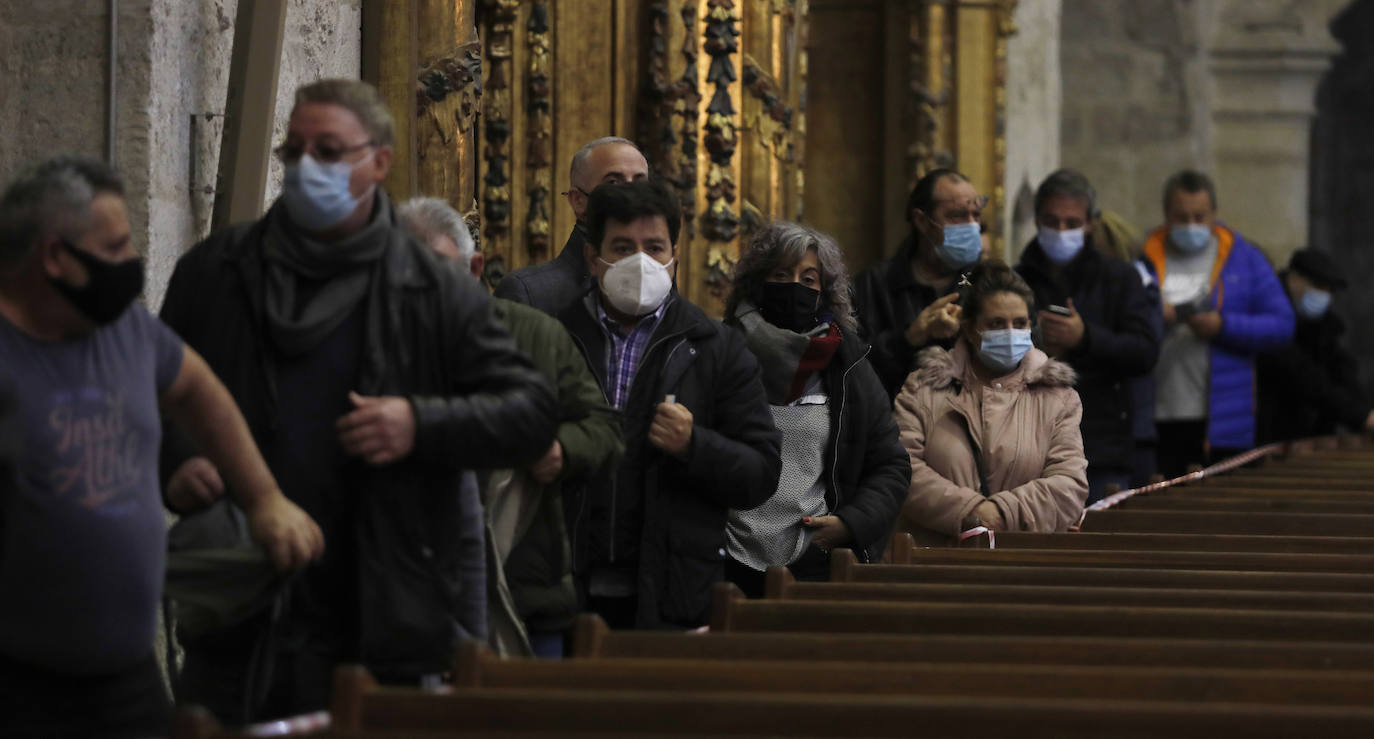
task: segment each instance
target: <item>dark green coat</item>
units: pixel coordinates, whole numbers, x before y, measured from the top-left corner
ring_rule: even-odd
[[[535,368],[553,385],[559,409],[559,424],[556,437],[562,446],[564,465],[559,481],[525,493],[541,497],[532,525],[512,549],[504,564],[506,580],[518,614],[531,631],[561,631],[570,628],[578,609],[571,573],[571,556],[562,503],[564,488],[577,488],[598,471],[611,466],[623,451],[620,413],[610,407],[579,349],[558,320],[530,306],[498,298],[492,300],[494,314],[513,336],[518,347],[532,358]]]

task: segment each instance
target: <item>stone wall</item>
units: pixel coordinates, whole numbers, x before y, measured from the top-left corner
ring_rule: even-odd
[[[1118,213],[1143,230],[1161,221],[1159,191],[1166,176],[1183,167],[1211,168],[1207,106],[1209,94],[1201,36],[1199,3],[1188,0],[1063,0],[1062,32],[1060,41],[1063,88],[1062,164],[1082,170],[1097,188],[1101,207]]]
[[[237,0],[124,0],[118,3],[117,163],[128,182],[130,216],[136,242],[148,258],[147,304],[158,307],[177,257],[208,232]],[[91,0],[6,0],[0,8],[0,107],[0,181],[7,182],[26,164],[62,151],[103,159],[105,150],[108,3]],[[283,137],[294,88],[324,76],[357,77],[361,52],[361,0],[289,0],[276,107],[275,141]],[[279,190],[280,168],[275,165],[269,177],[268,203]]]
[[[1160,187],[1169,174],[1183,168],[1198,168],[1212,175],[1218,184],[1220,217],[1262,246],[1273,261],[1283,262],[1294,249],[1306,245],[1310,135],[1317,83],[1336,47],[1326,25],[1349,0],[1063,0],[1061,54],[1064,96],[1062,147],[1064,164],[1082,169],[1097,186],[1103,208],[1114,210],[1144,230],[1161,222]]]

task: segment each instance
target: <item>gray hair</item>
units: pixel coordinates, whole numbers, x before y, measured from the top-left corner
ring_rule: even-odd
[[[1055,197],[1063,197],[1086,201],[1088,219],[1098,218],[1095,190],[1084,174],[1072,169],[1062,168],[1050,174],[1038,187],[1034,199],[1034,207],[1037,217],[1047,201]]]
[[[462,215],[441,198],[419,197],[410,199],[398,207],[397,212],[399,223],[404,230],[423,245],[428,246],[435,236],[442,235],[449,237],[457,245],[464,270],[468,268],[476,250],[475,243]]]
[[[0,200],[0,266],[11,267],[23,261],[45,237],[56,235],[69,240],[77,240],[89,227],[91,203],[98,194],[111,193],[123,197],[125,192],[123,181],[112,168],[98,161],[66,156],[60,156],[45,161],[27,170],[8,186]]]
[[[357,117],[370,137],[370,143],[376,146],[391,146],[394,141],[394,123],[391,113],[375,87],[363,81],[351,79],[336,78],[320,80],[298,88],[295,94],[294,107],[312,103],[335,104],[347,109]]]
[[[851,285],[841,249],[831,236],[803,225],[786,221],[775,221],[756,232],[743,249],[734,270],[731,293],[727,301],[725,312],[727,319],[733,319],[741,303],[746,301],[757,305],[761,298],[764,284],[774,268],[795,266],[809,251],[815,251],[820,264],[822,304],[831,314],[843,333],[857,336],[857,324],[851,298]]]
[[[587,161],[593,151],[603,146],[614,144],[620,144],[627,145],[639,152],[639,147],[632,141],[622,137],[608,136],[591,141],[584,145],[573,155],[569,172],[570,184],[574,187],[579,174],[585,169]]]

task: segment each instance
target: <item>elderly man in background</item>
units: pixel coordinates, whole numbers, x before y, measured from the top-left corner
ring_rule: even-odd
[[[565,490],[580,490],[589,476],[609,466],[623,449],[619,415],[609,405],[575,344],[557,319],[526,305],[494,297],[492,312],[514,337],[519,348],[533,359],[534,366],[553,385],[559,406],[559,428],[553,442],[540,460],[525,468],[493,471],[482,485],[491,542],[488,554],[497,558],[487,572],[503,571],[512,605],[537,657],[562,657],[565,637],[578,610],[572,577],[571,554],[563,503]],[[436,198],[417,198],[398,208],[400,223],[416,239],[475,280],[480,279],[482,258],[462,217],[444,201]],[[498,605],[503,594],[487,588],[498,600],[490,604],[493,633],[504,614]]]
[[[564,194],[577,220],[561,254],[553,260],[523,268],[507,275],[495,288],[495,296],[531,306],[556,317],[566,306],[582,296],[591,289],[591,275],[583,258],[583,251],[586,239],[586,214],[589,195],[597,186],[647,180],[649,172],[647,160],[632,141],[618,137],[604,137],[586,144],[574,154],[570,169],[570,190]]]
[[[179,260],[161,314],[210,364],[234,393],[286,494],[316,516],[333,543],[322,563],[292,584],[288,610],[269,633],[259,621],[188,647],[182,698],[208,704],[223,720],[240,721],[319,710],[327,705],[332,669],[341,662],[361,663],[385,683],[431,684],[450,668],[460,640],[486,637],[484,538],[479,494],[469,469],[531,465],[549,449],[558,414],[550,388],[491,314],[488,295],[406,235],[382,186],[392,160],[393,121],[374,87],[354,80],[317,81],[297,90],[285,141],[275,152],[286,167],[282,194],[261,220],[214,233]],[[181,451],[174,478],[189,476],[214,491],[218,481],[192,453]],[[249,663],[274,667],[268,676],[254,676]]]

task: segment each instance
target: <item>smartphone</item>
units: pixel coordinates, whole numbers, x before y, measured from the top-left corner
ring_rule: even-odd
[[[1060,316],[1069,317],[1072,315],[1072,311],[1066,307],[1057,305],[1049,305],[1047,309],[1050,312]]]

